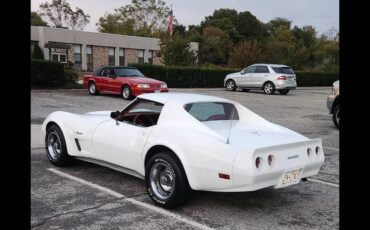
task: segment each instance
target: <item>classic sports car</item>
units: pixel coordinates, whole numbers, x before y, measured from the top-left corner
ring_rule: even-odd
[[[117,66],[103,66],[91,75],[85,75],[83,81],[83,88],[88,90],[91,95],[96,95],[100,93],[113,94],[117,94],[122,96],[126,100],[130,100],[135,96],[139,95],[143,93],[164,92],[168,92],[167,83],[154,79],[145,77],[139,70],[133,67]]]
[[[105,166],[144,179],[149,195],[156,205],[167,208],[173,208],[184,203],[192,190],[201,190],[223,192],[231,192],[252,191],[272,186],[279,188],[299,183],[301,179],[317,174],[324,162],[324,155],[321,139],[309,139],[293,131],[268,121],[236,102],[222,98],[204,95],[179,93],[156,93],[140,95],[120,112],[101,111],[80,114],[58,111],[51,114],[46,118],[41,128],[45,135],[46,154],[51,163],[57,166],[67,165],[75,158]]]

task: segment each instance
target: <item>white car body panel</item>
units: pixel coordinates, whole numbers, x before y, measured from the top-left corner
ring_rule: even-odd
[[[42,126],[42,131],[46,134],[46,126],[52,122],[56,123],[61,129],[65,138],[69,155],[75,156],[88,161],[93,160],[110,163],[128,170],[129,174],[142,178],[145,178],[145,157],[149,150],[156,146],[165,146],[171,150],[177,155],[183,166],[191,188],[195,190],[217,191],[222,192],[245,191],[251,191],[271,186],[277,187],[282,177],[284,172],[295,169],[302,169],[301,178],[316,175],[324,162],[324,155],[320,138],[311,140],[293,131],[268,121],[238,103],[223,98],[194,94],[172,93],[159,93],[157,94],[145,94],[138,96],[136,100],[144,99],[164,104],[156,125],[149,127],[141,127],[123,122],[117,122],[110,117],[110,111],[101,111],[89,113],[82,115],[58,111],[51,114],[46,118]],[[239,114],[239,120],[227,120],[200,122],[184,109],[184,104],[198,102],[210,102],[225,102],[234,104]],[[256,169],[255,160],[258,155],[265,164],[263,169]],[[320,148],[319,154],[309,158],[307,152],[308,147],[314,151],[316,147]],[[267,165],[267,156],[273,154],[276,160],[272,166]],[[219,173],[230,175],[230,179],[219,178]],[[79,151],[75,142],[76,137],[81,145],[81,151]],[[231,122],[231,128],[229,144],[226,143]]]

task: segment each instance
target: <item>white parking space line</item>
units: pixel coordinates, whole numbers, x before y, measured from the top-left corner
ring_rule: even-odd
[[[108,193],[118,198],[124,198],[126,199],[123,199],[135,205],[154,211],[159,213],[173,218],[184,223],[191,225],[199,229],[206,230],[212,230],[214,229],[207,226],[188,219],[179,215],[166,210],[156,206],[142,202],[132,198],[126,198],[124,197],[127,197],[110,189],[101,186],[82,179],[71,175],[60,171],[53,168],[48,168],[47,170],[58,175],[75,181],[94,188]]]
[[[323,184],[326,185],[332,186],[335,187],[339,187],[339,184],[332,183],[319,180],[315,179],[307,178],[308,181],[310,181]]]
[[[325,149],[334,150],[339,151],[341,149],[329,147],[322,147]]]

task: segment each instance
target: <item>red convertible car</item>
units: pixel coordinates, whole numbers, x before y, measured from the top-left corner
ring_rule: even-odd
[[[133,67],[117,66],[102,66],[101,68],[91,75],[85,75],[83,81],[83,88],[89,90],[90,95],[96,95],[100,93],[117,94],[122,95],[123,99],[129,100],[136,96],[144,93],[167,92],[169,91],[166,83],[161,81],[145,77],[139,70]]]

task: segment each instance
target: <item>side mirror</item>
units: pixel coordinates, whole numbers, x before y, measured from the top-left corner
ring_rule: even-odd
[[[114,111],[116,112],[111,112],[110,117],[113,119],[117,119],[119,116],[120,112],[118,111]]]

